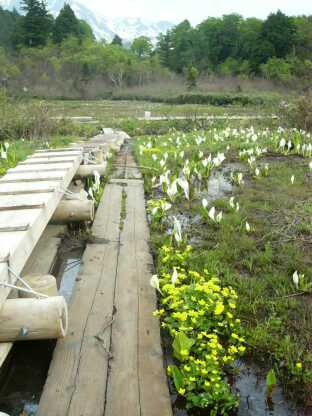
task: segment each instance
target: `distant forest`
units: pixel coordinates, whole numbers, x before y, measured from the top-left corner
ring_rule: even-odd
[[[132,86],[143,86],[149,83],[175,76],[182,77],[191,89],[195,87],[199,77],[218,76],[232,76],[248,79],[260,77],[279,83],[290,85],[295,80],[306,84],[311,81],[312,67],[312,16],[289,17],[280,11],[270,14],[265,21],[255,18],[245,18],[236,14],[225,15],[220,18],[207,18],[195,28],[186,20],[171,29],[166,33],[160,34],[156,46],[149,38],[142,36],[134,40],[131,45],[124,46],[118,35],[109,44],[105,39],[96,40],[90,26],[84,21],[78,19],[69,5],[65,4],[56,19],[50,14],[44,1],[34,0],[24,0],[20,3],[25,14],[21,15],[16,11],[3,10],[0,6],[0,83],[14,91],[33,91],[34,95],[53,96],[83,96],[87,88],[91,95],[100,95],[101,91]]]

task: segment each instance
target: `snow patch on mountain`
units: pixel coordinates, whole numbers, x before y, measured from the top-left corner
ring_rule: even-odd
[[[149,36],[154,43],[158,35],[161,33],[165,32],[173,26],[173,23],[166,21],[149,21],[145,19],[137,18],[109,18],[100,15],[97,11],[93,10],[77,0],[68,0],[67,3],[69,3],[78,18],[84,20],[89,23],[92,28],[97,39],[105,39],[110,42],[117,33],[126,43],[130,42],[135,38],[141,36]],[[53,15],[56,16],[64,4],[64,0],[48,0],[48,8]],[[0,0],[0,4],[3,8],[11,10],[14,8],[21,12],[20,0]]]

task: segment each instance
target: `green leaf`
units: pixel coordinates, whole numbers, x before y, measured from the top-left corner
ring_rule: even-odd
[[[175,337],[173,344],[172,344],[174,352],[174,355],[178,360],[183,361],[188,357],[191,348],[194,344],[194,340],[187,337],[183,332],[179,332]]]
[[[171,366],[170,367],[170,371],[172,375],[176,390],[178,391],[179,389],[183,387],[183,376],[181,372],[177,366],[173,365]]]
[[[277,380],[276,375],[274,369],[271,369],[267,375],[266,380],[266,382],[267,388],[271,390],[277,384]]]

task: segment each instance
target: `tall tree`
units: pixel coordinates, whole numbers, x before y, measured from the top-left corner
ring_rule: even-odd
[[[152,52],[153,48],[153,46],[150,38],[145,36],[141,36],[133,40],[131,47],[131,49],[134,54],[140,58],[145,58],[150,56]]]
[[[270,14],[267,19],[263,23],[261,31],[260,36],[261,41],[267,42],[271,44],[274,50],[274,56],[279,58],[283,58],[292,53],[295,45],[296,35],[296,27],[293,19],[289,17],[283,13],[280,10],[276,13]]]
[[[72,36],[78,37],[80,33],[80,26],[79,21],[76,17],[74,12],[70,6],[70,5],[65,3],[64,7],[61,10],[55,21],[53,29],[53,41],[56,43],[60,43],[64,41],[67,37]]]
[[[17,29],[18,35],[17,37],[22,44],[29,47],[33,47],[42,46],[46,44],[49,37],[51,33],[53,25],[53,17],[49,14],[47,10],[46,3],[44,0],[22,0],[22,8],[26,13],[24,17],[22,18],[21,23]]]
[[[113,39],[111,43],[112,45],[116,45],[120,46],[124,45],[122,43],[122,41],[121,37],[117,34],[116,34]]]

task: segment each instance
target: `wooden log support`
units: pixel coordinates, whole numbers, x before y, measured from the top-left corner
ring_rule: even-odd
[[[83,178],[91,176],[95,173],[93,172],[96,171],[98,172],[100,176],[104,176],[106,172],[107,167],[107,163],[101,163],[103,164],[85,165],[80,165],[80,166],[77,171],[76,176],[76,177]]]
[[[72,222],[89,222],[94,220],[95,210],[95,206],[94,201],[90,200],[82,200],[62,200],[58,206],[51,220],[51,223],[56,224],[64,224]]]
[[[33,273],[25,276],[23,279],[33,290],[44,295],[51,297],[58,296],[58,292],[56,278],[50,274],[44,275]],[[26,292],[20,291],[18,296],[21,298],[35,298],[34,294]],[[21,284],[19,284],[20,287],[25,287]]]
[[[33,340],[50,339],[65,338],[68,326],[68,314],[66,300],[61,296],[42,299],[7,299],[3,306],[0,316],[0,342],[7,342]]]

